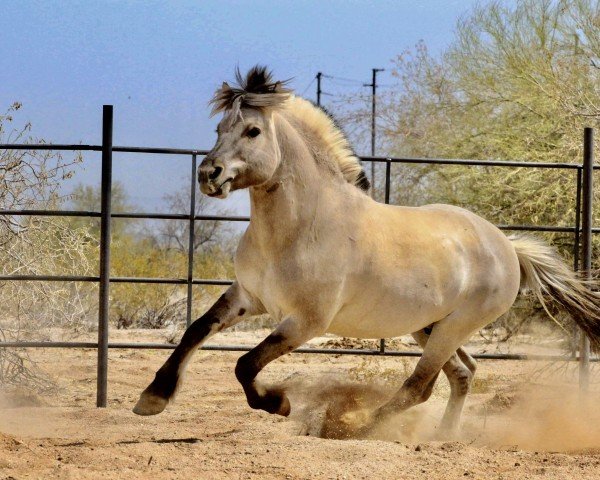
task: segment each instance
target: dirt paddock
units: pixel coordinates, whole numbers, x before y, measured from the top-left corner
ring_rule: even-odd
[[[250,409],[232,371],[239,353],[199,352],[190,367],[177,401],[158,417],[140,417],[130,413],[135,401],[169,351],[110,350],[108,409],[95,409],[95,351],[47,349],[30,352],[60,387],[50,395],[38,395],[13,389],[0,394],[0,479],[43,478],[78,478],[311,479],[391,478],[414,479],[472,478],[477,479],[600,479],[600,395],[594,383],[589,398],[577,395],[575,365],[506,361],[480,361],[477,379],[467,404],[460,438],[439,439],[436,430],[449,390],[445,379],[439,381],[429,402],[391,420],[370,438],[355,438],[353,424],[368,409],[382,402],[413,368],[416,359],[294,354],[273,363],[261,375],[265,382],[284,384],[292,401],[292,415],[286,419]],[[230,343],[242,340],[255,344],[260,335],[235,333],[219,341]]]

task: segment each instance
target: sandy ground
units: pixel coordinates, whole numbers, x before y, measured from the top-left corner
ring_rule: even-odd
[[[292,403],[292,415],[286,419],[250,409],[232,372],[239,353],[199,352],[191,364],[183,387],[175,403],[157,417],[139,417],[130,412],[135,400],[170,352],[158,351],[110,350],[109,405],[107,409],[95,409],[95,350],[32,350],[33,358],[57,381],[58,391],[47,395],[35,395],[25,391],[6,391],[0,394],[0,479],[43,478],[78,478],[313,479],[388,478],[417,479],[475,478],[480,479],[567,479],[600,478],[600,394],[595,383],[588,398],[577,395],[575,366],[537,362],[480,361],[477,380],[466,406],[462,432],[457,439],[440,439],[436,428],[448,396],[448,383],[441,378],[429,402],[391,420],[369,439],[355,438],[348,418],[358,418],[363,411],[383,402],[411,371],[415,359],[292,354],[271,364],[261,375],[264,382],[285,384]],[[232,332],[219,340],[224,343],[255,343],[261,333]],[[115,342],[134,335],[138,341],[159,340],[131,332],[116,332]]]

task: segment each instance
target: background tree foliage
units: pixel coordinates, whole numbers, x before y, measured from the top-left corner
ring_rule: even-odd
[[[94,285],[74,282],[0,282],[0,340],[39,340],[56,339],[87,328],[90,309],[95,310]],[[79,228],[73,228],[65,218],[57,217],[0,215],[0,275],[51,275],[61,274],[94,275],[94,268],[89,259],[90,251],[85,232]],[[61,208],[65,200],[60,193],[60,184],[72,175],[74,166],[82,159],[78,156],[67,160],[57,153],[31,150],[10,151],[4,150],[0,152],[0,209],[5,210]],[[26,384],[34,388],[45,390],[53,386],[30,359],[25,350],[1,348],[0,353],[0,384]],[[0,119],[0,143],[39,143],[43,141],[31,137],[29,123],[21,128],[13,127],[13,117],[22,106],[15,102]]]
[[[5,275],[58,275],[63,274],[94,275],[94,268],[89,259],[90,251],[84,230],[72,227],[68,220],[62,217],[0,215],[0,272]],[[43,336],[51,335],[50,327],[67,326],[74,331],[86,327],[87,299],[91,291],[88,285],[76,283],[36,282],[0,282],[0,327],[5,336],[12,339],[38,339]],[[54,151],[4,150],[0,152],[0,209],[7,210],[30,209],[61,209],[66,200],[60,194],[60,184],[72,175],[75,167],[82,159],[79,155],[67,160]],[[37,143],[44,142],[30,136],[30,125],[19,128],[12,127],[13,116],[22,106],[16,102],[6,114],[0,116],[0,143]]]
[[[113,219],[111,229],[111,276],[118,277],[187,278],[189,220],[151,220]],[[119,328],[139,327],[146,328],[160,328],[170,325],[181,327],[185,324],[186,304],[186,288],[179,285],[115,283],[111,286],[110,312],[110,322]],[[223,222],[211,221],[196,221],[194,227],[194,278],[233,278],[232,245],[233,241],[231,233]],[[71,208],[75,210],[100,211],[100,192],[98,187],[78,184],[71,196]],[[73,227],[83,229],[87,238],[94,248],[90,253],[90,261],[97,265],[98,259],[99,223],[98,218],[75,218],[70,220]],[[112,184],[112,211],[117,212],[135,212],[141,210],[130,199],[124,186],[117,181]],[[193,315],[200,315],[221,291],[219,287],[199,286],[194,289]],[[189,211],[189,194],[185,187],[178,192],[164,196],[166,210],[184,214]],[[196,200],[196,214],[206,213],[208,207],[205,196],[197,195]],[[226,211],[218,211],[219,215],[226,215]]]
[[[499,2],[479,6],[457,23],[455,41],[438,56],[431,55],[423,42],[393,60],[395,87],[382,93],[378,99],[380,151],[393,156],[519,160],[543,162],[581,162],[583,127],[600,127],[600,8],[597,0],[551,1],[547,0],[523,0],[515,7],[508,7]],[[575,175],[574,171],[446,166],[395,166],[393,196],[395,202],[410,205],[439,202],[464,206],[497,223],[549,224],[574,225]],[[366,96],[354,100],[359,108],[343,116],[354,132],[358,123],[368,132]],[[552,240],[566,247],[572,240],[555,236]]]

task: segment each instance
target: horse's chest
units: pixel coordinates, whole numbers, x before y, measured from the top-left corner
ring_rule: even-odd
[[[257,252],[256,250],[252,251],[246,249],[237,253],[235,264],[236,277],[241,286],[255,298],[259,300],[270,315],[279,318],[282,314],[282,306],[285,288],[282,288],[282,282],[277,270],[277,264],[270,258]]]

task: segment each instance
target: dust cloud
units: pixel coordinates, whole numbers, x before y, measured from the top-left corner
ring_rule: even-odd
[[[467,444],[501,449],[514,448],[535,451],[569,452],[600,448],[600,392],[591,392],[585,395],[580,393],[576,384],[566,385],[559,380],[552,384],[532,384],[513,387],[509,392],[497,392],[482,399],[477,395],[471,396],[463,413],[461,432],[451,438],[439,431],[438,426],[444,411],[447,398],[436,398],[400,414],[392,416],[373,429],[369,428],[374,409],[384,404],[394,393],[394,388],[371,383],[365,384],[326,377],[316,382],[297,378],[285,382],[285,389],[292,403],[291,419],[298,421],[302,425],[301,434],[333,439],[373,439],[414,443],[437,441],[457,441]]]

